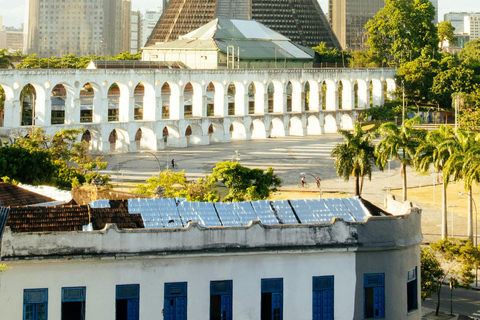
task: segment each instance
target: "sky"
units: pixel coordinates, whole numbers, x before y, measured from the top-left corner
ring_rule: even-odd
[[[11,26],[20,27],[22,22],[24,21],[24,15],[25,5],[24,0],[0,0],[0,15],[3,16],[3,26]],[[480,0],[459,0],[455,1],[449,0],[438,0],[439,4],[439,19],[443,21],[443,14],[450,12],[480,12]],[[154,6],[154,1],[150,0],[131,0],[133,9],[144,11],[148,9],[150,10],[154,10],[159,6],[161,6],[162,0],[157,0],[158,6]],[[318,0],[325,13],[327,13],[328,4],[328,0]]]

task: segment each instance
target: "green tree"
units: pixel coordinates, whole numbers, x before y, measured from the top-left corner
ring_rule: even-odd
[[[454,38],[455,33],[455,29],[452,25],[450,20],[446,20],[448,21],[443,21],[438,24],[438,39],[440,44],[447,42],[451,45],[455,45],[455,36]]]
[[[469,131],[480,132],[480,84],[475,84],[471,93],[469,94],[462,93],[454,94],[453,101],[454,106],[455,104],[455,98],[459,98],[459,107],[458,120],[459,128],[463,130]]]
[[[444,274],[440,264],[434,251],[429,247],[422,247],[421,250],[421,298],[423,301],[430,297],[432,293],[437,292],[437,279],[441,279]]]
[[[281,179],[274,174],[274,169],[269,167],[265,173],[262,169],[251,169],[243,166],[236,162],[225,161],[217,163],[213,170],[212,178],[214,182],[220,181],[229,189],[229,193],[225,196],[224,201],[228,202],[252,200],[260,200],[268,198],[271,192],[275,192],[277,187],[281,185]]]
[[[478,75],[480,68],[480,39],[474,39],[476,40],[471,40],[466,43],[464,48],[459,52],[458,56],[460,60],[465,67],[474,69]]]
[[[366,175],[371,180],[373,166],[375,162],[374,147],[371,141],[375,138],[375,134],[372,132],[364,134],[361,125],[357,123],[354,128],[353,134],[347,131],[341,130],[337,131],[342,135],[344,142],[335,146],[331,152],[331,156],[336,158],[334,165],[338,176],[348,182],[352,175],[355,179],[355,196],[361,196],[361,192],[360,179],[363,179],[361,184],[363,187],[363,180]]]
[[[475,74],[474,70],[460,66],[458,67],[450,68],[440,72],[434,77],[431,92],[435,95],[435,99],[443,106],[452,106],[452,96],[454,93],[461,92],[469,93],[473,91],[475,83],[478,83],[478,78]]]
[[[321,63],[336,63],[342,65],[343,65],[344,62],[346,66],[348,63],[350,57],[350,53],[347,51],[341,51],[336,48],[327,47],[326,43],[324,42],[320,42],[318,46],[311,48],[314,50],[318,53],[319,57]]]
[[[0,68],[12,68],[14,67],[13,62],[13,56],[12,56],[9,54],[7,49],[1,49],[0,52]]]
[[[382,140],[375,146],[375,154],[377,158],[376,163],[380,170],[384,170],[388,160],[393,159],[399,160],[401,164],[400,171],[403,178],[403,201],[407,201],[407,175],[406,168],[414,163],[413,161],[417,148],[426,135],[426,130],[416,129],[412,126],[421,122],[419,116],[405,121],[399,129],[396,124],[390,122],[382,124],[377,130]]]
[[[349,66],[352,68],[371,68],[382,67],[382,60],[376,53],[371,50],[358,50],[350,53]]]
[[[439,172],[441,173],[446,163],[449,159],[451,155],[450,150],[448,147],[449,143],[454,137],[453,129],[449,126],[442,125],[437,129],[427,134],[425,138],[420,144],[417,149],[414,160],[415,166],[417,170],[423,173],[428,173],[431,165]],[[442,237],[447,237],[447,184],[443,182],[442,187]]]
[[[461,240],[453,238],[445,238],[431,244],[430,247],[436,255],[442,271],[441,275],[437,273],[436,284],[437,300],[436,315],[438,315],[441,300],[440,296],[442,285],[447,277],[448,275],[451,290],[456,287],[463,287],[470,290],[470,283],[472,283],[474,279],[474,275],[472,271],[474,266],[478,266],[479,257],[480,257],[478,248],[472,245],[472,243],[468,240]]]
[[[419,57],[424,47],[432,53],[438,46],[438,42],[437,29],[433,22],[435,15],[435,9],[429,0],[386,0],[384,8],[379,11],[366,25],[367,33],[369,37],[367,44],[383,61],[389,61],[391,56],[395,61],[404,62]]]

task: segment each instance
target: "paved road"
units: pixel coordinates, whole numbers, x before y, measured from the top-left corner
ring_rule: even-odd
[[[480,319],[480,291],[474,290],[467,290],[458,288],[460,289],[454,289],[452,295],[452,301],[453,313],[468,316],[475,319],[478,318]],[[443,285],[441,292],[441,297],[440,310],[446,313],[450,314],[450,290],[448,285]],[[422,307],[434,309],[436,308],[437,298],[435,293],[433,296],[422,303]]]
[[[278,176],[283,180],[282,189],[298,190],[297,186],[300,181],[301,172],[307,172],[322,179],[322,192],[337,191],[354,194],[354,181],[345,182],[337,177],[334,166],[334,160],[330,155],[332,148],[343,140],[339,134],[328,134],[320,136],[274,138],[270,139],[247,141],[235,141],[230,143],[214,144],[206,146],[190,146],[186,148],[171,148],[167,151],[161,151],[153,152],[158,158],[164,170],[167,162],[167,152],[169,162],[173,157],[178,164],[180,170],[185,169],[187,179],[193,179],[210,173],[217,162],[235,159],[235,149],[240,153],[240,163],[245,166],[262,168],[273,167]],[[156,160],[151,154],[137,152],[125,154],[113,154],[106,157],[109,163],[106,172],[112,174],[113,181],[144,181],[153,175],[158,173],[158,165]],[[402,181],[399,171],[399,162],[392,161],[389,169],[382,172],[375,168],[372,177],[372,181],[365,180],[362,196],[378,206],[383,207],[387,188],[402,188]],[[441,216],[438,209],[419,203],[423,210],[422,226],[425,242],[432,242],[439,238],[441,227]],[[428,175],[418,175],[408,168],[408,187],[432,185],[432,177]],[[455,230],[466,230],[466,219],[459,216],[455,218]],[[306,174],[307,182],[314,186],[314,179]],[[408,192],[415,193],[415,187]]]

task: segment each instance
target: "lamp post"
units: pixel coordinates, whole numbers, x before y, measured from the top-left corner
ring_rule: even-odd
[[[322,194],[321,189],[321,180],[319,177],[319,198],[321,199]],[[316,180],[317,179],[316,176],[315,176],[312,174],[304,172],[299,173],[303,176],[306,174],[310,175],[311,176]]]
[[[458,93],[455,98],[455,129],[456,131],[458,126],[457,122],[457,117],[459,104],[458,95]]]
[[[469,196],[472,201],[473,201],[475,209],[475,247],[477,247],[478,229],[478,215],[476,203],[474,199],[471,194],[467,193],[464,193],[460,192],[459,195],[465,195]],[[478,265],[476,268],[476,273],[475,277],[476,287],[478,287]]]
[[[159,173],[159,178],[160,176],[161,167],[160,162],[158,158],[154,153],[147,151],[142,151],[139,153],[147,153],[155,157],[156,161],[157,161]]]
[[[453,238],[454,236],[454,208],[459,207],[456,205],[451,205],[447,207],[453,208],[452,209],[452,234],[451,232]]]
[[[402,102],[402,126],[405,121],[405,92],[404,83],[404,79],[402,79],[402,97],[403,95]]]

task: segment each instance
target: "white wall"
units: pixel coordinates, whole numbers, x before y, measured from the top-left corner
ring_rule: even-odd
[[[187,291],[188,295],[187,302],[189,319],[209,319],[209,293],[211,280],[233,280],[233,319],[260,319],[261,278],[284,278],[284,319],[312,319],[312,276],[335,275],[334,283],[335,319],[352,319],[356,281],[355,276],[355,252],[342,251],[321,252],[249,253],[187,256],[183,255],[170,257],[152,256],[140,258],[136,257],[123,257],[99,259],[68,259],[15,262],[8,262],[12,269],[3,275],[0,296],[1,319],[22,320],[23,304],[23,289],[48,288],[48,319],[61,319],[61,287],[86,286],[86,319],[115,320],[115,286],[119,284],[140,284],[140,320],[163,319],[159,315],[163,310],[164,282],[188,282]]]

